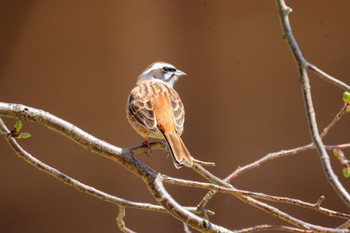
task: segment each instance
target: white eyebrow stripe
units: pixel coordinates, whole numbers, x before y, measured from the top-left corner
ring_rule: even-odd
[[[170,67],[168,68],[172,68],[176,70],[176,68],[172,65],[167,63],[161,62],[156,62],[158,63],[154,63],[150,68],[145,71],[145,73],[148,73],[152,71],[153,70],[160,69],[164,67],[165,66]]]

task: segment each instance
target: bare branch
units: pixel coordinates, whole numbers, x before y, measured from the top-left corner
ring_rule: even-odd
[[[306,145],[295,148],[294,149],[284,150],[277,152],[270,153],[260,159],[253,162],[242,167],[237,168],[237,169],[226,177],[223,181],[229,182],[236,177],[241,174],[248,171],[258,167],[267,162],[275,159],[280,158],[291,155],[295,155],[302,152],[316,148],[313,143],[310,144]],[[340,110],[333,120],[326,126],[321,134],[321,137],[324,137],[334,126],[341,118],[346,112],[347,105],[345,104]],[[197,207],[199,209],[203,209],[215,194],[217,192],[212,190],[205,195]],[[349,148],[350,144],[342,144],[338,145],[328,145],[324,147],[329,150],[332,149],[338,149]]]
[[[266,200],[274,202],[290,204],[298,206],[304,208],[306,208],[319,212],[328,216],[342,218],[348,220],[350,219],[350,214],[343,213],[331,210],[320,206],[322,201],[324,200],[324,196],[321,196],[316,203],[310,203],[303,201],[291,198],[274,196],[261,193],[240,190],[238,191],[247,196],[254,197],[254,198]]]
[[[87,149],[119,163],[132,172],[140,177],[146,184],[157,201],[172,215],[181,221],[186,223],[190,226],[200,231],[215,232],[232,232],[227,229],[212,223],[192,213],[177,203],[164,188],[163,184],[159,180],[159,175],[157,172],[141,162],[137,160],[129,154],[136,151],[147,150],[147,148],[142,147],[127,149],[116,147],[93,136],[80,129],[72,124],[41,110],[18,104],[9,104],[0,102],[0,116],[3,116],[17,118],[28,120],[41,124],[67,137]],[[28,156],[22,158],[34,166],[36,161],[40,170],[47,171],[52,168],[43,169],[42,164],[36,158]],[[13,145],[18,156],[27,153],[24,151],[20,151],[17,146],[19,146],[13,138],[9,138],[10,145]],[[62,177],[62,179],[66,181],[67,176],[62,176],[63,173],[57,171],[57,174],[56,178]],[[161,144],[154,144],[158,148]]]
[[[282,211],[276,208],[259,201],[253,198],[242,195],[243,196],[236,196],[244,202],[249,204],[268,213],[289,223],[292,224],[297,227],[304,229],[311,230],[314,232],[334,232],[341,233],[350,232],[347,230],[333,229],[331,228],[323,227],[308,223],[289,215]]]
[[[332,145],[326,145],[326,149],[330,150],[335,149],[343,149],[350,148],[350,143],[345,143],[347,144]]]
[[[325,127],[320,136],[322,139],[330,130],[330,129],[334,127],[334,126],[342,117],[343,116],[347,113],[346,108],[347,110],[347,104],[344,104],[344,105],[340,110],[335,117],[329,124],[327,127]]]
[[[166,206],[166,209],[173,209],[178,211],[172,212],[172,215],[179,219],[183,222],[190,226],[197,226],[198,230],[207,232],[231,232],[231,231],[220,226],[212,224],[206,219],[201,218],[189,212],[185,213],[183,208],[174,200],[172,198],[166,191],[164,187],[162,182],[163,178],[159,173],[154,182],[148,184],[153,195],[161,205]],[[182,219],[182,215],[187,216],[187,219]]]
[[[350,86],[343,82],[331,76],[320,69],[318,68],[314,65],[310,63],[307,63],[307,68],[312,71],[320,77],[334,85],[339,87],[342,88],[342,89],[350,92]]]
[[[306,208],[312,209],[330,216],[334,216],[346,219],[350,219],[350,215],[326,209],[326,208],[319,207],[322,198],[319,199],[317,203],[313,204],[290,198],[280,197],[247,191],[239,190],[232,187],[224,187],[214,184],[209,183],[186,180],[171,177],[162,175],[160,179],[166,183],[180,185],[190,187],[201,188],[213,190],[221,192],[226,193],[232,194],[244,202],[257,208],[269,213],[274,216],[292,224],[298,227],[305,229],[311,229],[315,231],[330,232],[343,232],[335,229],[317,226],[300,220],[278,209],[267,204],[254,199],[257,198],[276,202],[280,202],[292,204],[300,206]]]
[[[313,142],[318,152],[321,159],[322,165],[328,180],[336,192],[342,199],[346,205],[350,206],[350,195],[340,182],[335,174],[331,165],[329,156],[322,141],[318,128],[312,98],[310,87],[310,83],[306,69],[309,64],[304,58],[300,49],[292,32],[288,16],[292,9],[286,5],[284,0],[276,0],[279,9],[279,13],[283,34],[286,41],[294,56],[298,69],[300,82],[302,87],[306,113],[311,136]]]
[[[275,196],[254,192],[241,190],[233,188],[224,187],[217,185],[209,183],[186,180],[175,178],[163,175],[162,178],[163,181],[170,184],[179,185],[188,187],[201,188],[208,189],[214,191],[232,194],[236,196],[240,196],[244,195],[245,197],[249,197],[266,200],[275,202],[291,204],[305,208],[311,209],[329,216],[337,217],[342,218],[348,220],[350,219],[350,214],[343,213],[334,211],[320,206],[323,200],[324,200],[324,196],[322,196],[318,199],[316,203],[310,203],[291,198]],[[246,202],[250,205],[249,201]]]
[[[80,191],[96,197],[104,201],[111,203],[120,207],[124,207],[140,209],[152,211],[163,212],[163,213],[167,212],[165,208],[161,206],[145,203],[135,202],[116,197],[101,191],[97,189],[83,183],[75,179],[52,167],[37,159],[29,153],[22,148],[16,141],[16,140],[10,137],[5,137],[10,146],[18,153],[16,154],[30,164],[42,171],[56,178],[66,184],[71,186]],[[7,132],[9,131],[0,117],[0,130]],[[198,212],[197,208],[193,207],[184,207],[188,210],[194,213]],[[212,211],[208,210],[209,215],[215,214]]]
[[[235,170],[235,171],[225,178],[225,181],[229,182],[230,181],[234,178],[235,178],[242,173],[257,167],[268,161],[286,156],[293,155],[315,148],[314,144],[310,142],[310,144],[287,150],[283,150],[278,152],[269,153],[269,154],[254,162],[245,166],[239,168]],[[320,136],[324,138],[327,134],[344,115],[346,112],[347,114],[346,109],[347,105],[345,104],[340,110],[332,121],[325,127]],[[342,148],[346,148],[350,146],[349,144],[342,144],[344,145],[325,146],[326,149]]]
[[[350,220],[348,220],[348,221],[338,227],[338,229],[346,229],[350,228]]]

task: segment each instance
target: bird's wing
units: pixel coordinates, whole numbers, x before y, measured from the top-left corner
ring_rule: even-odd
[[[134,94],[134,92],[131,92],[128,99],[128,108],[127,110],[129,115],[133,117],[140,125],[156,133],[160,132],[159,131],[157,127],[157,121],[154,114],[151,101],[149,99],[141,98],[139,96]]]
[[[171,100],[171,105],[173,113],[174,120],[174,124],[175,130],[180,136],[184,130],[185,112],[183,104],[178,94],[176,93]]]

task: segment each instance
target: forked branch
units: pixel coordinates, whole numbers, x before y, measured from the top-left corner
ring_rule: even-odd
[[[307,71],[308,66],[313,71],[326,80],[343,88],[349,91],[349,86],[328,75],[309,63],[304,57],[292,32],[289,20],[289,14],[292,10],[286,4],[284,0],[277,0],[280,20],[282,27],[283,36],[292,52],[297,65],[300,83],[302,87],[302,92],[304,100],[306,113],[312,141],[316,148],[319,155],[326,175],[331,185],[347,206],[350,207],[350,195],[348,192],[340,182],[333,169],[330,162],[330,158],[327,152],[320,135],[317,122],[312,98],[310,82]]]

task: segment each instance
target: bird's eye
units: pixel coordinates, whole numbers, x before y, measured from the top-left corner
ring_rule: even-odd
[[[163,67],[163,71],[166,72],[174,72],[177,70],[175,68],[169,67]]]

